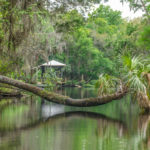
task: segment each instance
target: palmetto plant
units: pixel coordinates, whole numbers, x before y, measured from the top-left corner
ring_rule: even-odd
[[[142,92],[146,94],[147,92],[147,86],[148,88],[147,82],[145,77],[144,77],[148,70],[147,67],[147,62],[148,62],[147,60],[142,58],[141,56],[137,57],[132,57],[132,58],[128,56],[123,56],[122,60],[123,66],[122,72],[123,80],[125,84],[130,90],[135,92],[137,93]]]
[[[117,85],[119,84],[120,80],[117,78],[113,76],[111,76],[107,74],[102,74],[99,76],[99,80],[96,82],[95,87],[96,88],[98,89],[98,95],[103,95],[101,96],[108,94],[114,93],[117,89]]]
[[[98,91],[99,95],[103,95],[108,94],[115,92],[116,89],[118,89],[120,83],[123,83],[123,87],[126,87],[128,90],[129,91],[135,94],[136,96],[140,94],[147,95],[149,98],[150,77],[150,73],[149,75],[150,69],[150,60],[146,59],[141,56],[135,57],[123,56],[121,59],[121,65],[122,63],[120,79],[117,78],[112,76],[102,74],[99,76],[99,80],[97,82],[96,86],[98,89]]]

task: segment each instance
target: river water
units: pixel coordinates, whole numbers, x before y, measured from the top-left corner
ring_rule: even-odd
[[[0,150],[150,150],[150,115],[140,115],[138,105],[127,95],[124,99],[110,103],[105,105],[94,107],[84,108],[70,107],[56,104],[48,102],[36,96],[30,96],[24,97],[20,99],[2,99],[0,102]],[[92,89],[67,88],[67,89],[58,91],[65,95],[69,95],[75,98],[85,97],[96,96],[96,92]]]

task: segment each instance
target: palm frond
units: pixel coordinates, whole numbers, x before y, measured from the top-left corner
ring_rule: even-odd
[[[107,74],[102,74],[99,76],[99,80],[96,82],[95,87],[96,88],[98,89],[98,95],[103,95],[110,94],[116,91],[117,89],[117,85],[119,84],[120,80],[117,78],[113,76],[111,76]]]
[[[128,88],[129,88],[133,91],[137,93],[141,92],[146,93],[147,93],[147,88],[148,88],[147,84],[148,85],[145,77],[144,76],[144,75],[147,71],[148,70],[147,63],[148,65],[148,60],[142,57],[143,56],[134,57],[136,56],[132,57],[124,56],[123,59],[123,65],[124,69],[123,74],[123,78],[124,82]]]

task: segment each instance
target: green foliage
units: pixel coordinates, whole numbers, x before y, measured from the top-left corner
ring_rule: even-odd
[[[89,32],[88,30],[84,28],[81,28],[76,31],[78,32],[75,32],[73,37],[73,41],[70,41],[70,45],[69,50],[70,48],[70,55],[71,59],[69,60],[69,64],[71,64],[71,69],[73,73],[74,73],[76,77],[81,76],[83,74],[87,75],[85,76],[90,76],[92,72],[93,73],[95,65],[99,62],[99,57],[97,57],[101,55],[101,52],[93,46],[93,44],[92,40],[89,36]],[[87,62],[87,58],[91,58],[88,60]]]
[[[0,74],[4,75],[8,75],[12,70],[13,67],[11,66],[13,66],[13,62],[4,60],[2,59],[0,59]]]
[[[100,7],[93,12],[89,17],[88,20],[87,27],[99,33],[100,34],[106,33],[110,35],[111,35],[117,31],[117,29],[119,26],[123,21],[123,19],[121,17],[121,13],[118,11],[114,11],[108,6],[100,5]]]
[[[106,42],[105,49],[111,49],[111,53],[109,51],[109,57],[111,55],[112,58],[116,58],[116,56],[123,55],[138,55],[140,54],[142,50],[140,48],[137,44],[137,40],[139,35],[139,31],[141,27],[141,24],[139,22],[142,20],[140,19],[136,20],[135,20],[128,22],[124,22],[121,26],[120,24],[119,28],[116,33],[112,34],[111,36],[106,39]]]
[[[68,45],[69,52],[67,51],[65,55],[63,53],[62,55],[67,58],[63,58],[68,61],[66,63],[70,65],[71,69],[69,72],[66,70],[68,75],[79,80],[80,80],[82,75],[84,75],[85,79],[93,78],[97,78],[99,74],[105,71],[108,72],[112,72],[113,67],[113,63],[108,59],[110,58],[105,58],[102,52],[95,47],[92,39],[90,36],[90,32],[88,29],[84,28],[79,28],[79,29],[75,31],[69,41],[69,47]],[[88,58],[88,62],[87,60]]]
[[[59,14],[58,18],[57,16],[56,26],[56,30],[59,32],[73,32],[73,31],[78,29],[79,28],[84,25],[84,23],[83,16],[76,11],[77,10],[74,10],[70,11],[65,14]]]
[[[120,11],[116,11],[112,10],[109,6],[100,5],[98,9],[96,9],[96,11],[91,14],[93,15],[89,16],[93,19],[98,18],[103,18],[107,21],[109,25],[118,25],[122,23],[123,19],[121,17],[121,13]]]
[[[98,95],[103,95],[101,96],[114,93],[116,91],[118,84],[120,81],[119,79],[113,76],[111,76],[107,74],[101,74],[99,77],[98,81],[96,82],[95,87],[96,88],[98,89]]]
[[[30,42],[27,43],[26,39],[31,37],[29,37],[30,33],[33,36],[34,31],[37,26],[37,23],[40,27],[41,23],[43,26],[43,17],[47,16],[47,11],[39,9],[37,2],[33,1],[25,1],[27,2],[21,1],[15,1],[17,0],[12,1],[8,0],[8,1],[4,0],[0,0],[0,59],[3,60],[7,59],[5,64],[4,60],[4,65],[5,67],[7,62],[9,64],[7,68],[7,73],[8,71],[11,75],[11,72],[17,73],[16,72],[20,73],[22,71],[22,67],[24,67],[24,59],[24,57],[27,61],[28,57],[25,53],[30,49],[26,46],[30,45]],[[29,53],[32,55],[29,55],[34,57],[36,56],[32,54],[34,53]],[[24,49],[23,45],[26,40],[25,47]],[[6,72],[4,67],[3,70],[2,68],[3,72]],[[26,67],[28,65],[26,64],[25,64]],[[32,41],[31,38],[30,41]]]
[[[0,63],[0,74],[8,74],[14,78],[24,79],[28,77],[28,81],[37,75],[32,73],[32,68],[38,66],[49,59],[57,58],[68,65],[63,70],[67,78],[73,80],[85,80],[85,81],[98,79],[99,74],[107,73],[111,75],[115,75],[119,76],[122,70],[119,67],[123,64],[117,60],[121,55],[132,55],[130,56],[138,55],[142,52],[148,54],[150,41],[149,40],[149,29],[148,20],[144,19],[135,20],[127,22],[127,21],[121,18],[121,12],[112,10],[109,6],[100,5],[86,20],[77,10],[73,9],[74,7],[66,9],[60,8],[52,12],[47,11],[46,8],[47,2],[43,3],[42,1],[31,1],[27,0],[26,4],[22,2],[18,3],[18,1],[12,1],[0,0],[0,23],[0,41],[1,57],[2,58],[4,57]],[[54,73],[45,73],[46,82],[50,84],[58,80]],[[77,2],[67,1],[59,1],[65,5],[73,5]],[[145,0],[146,10],[148,10],[148,1]],[[7,58],[7,61],[3,63],[4,58]],[[83,5],[83,1],[78,1],[79,3]],[[128,1],[131,3],[136,3],[136,1]],[[84,3],[86,6],[89,1]]]
[[[146,26],[145,26],[142,33],[141,33],[140,37],[138,41],[138,43],[141,47],[143,49],[144,48],[148,50],[150,50],[150,25]]]
[[[149,68],[148,65],[149,61],[139,56],[138,57],[134,57],[124,56],[122,60],[123,60],[123,70],[122,68],[123,75],[123,79],[127,87],[131,89],[131,91],[133,91],[137,93],[142,92],[146,94],[147,92],[148,86],[148,82],[145,77],[144,75],[147,73],[148,73]]]
[[[124,87],[128,88],[129,91],[137,96],[140,93],[142,93],[148,96],[150,95],[149,92],[149,79],[146,77],[150,71],[150,64],[149,66],[150,61],[146,59],[145,59],[141,56],[136,57],[124,56],[121,58],[122,64],[121,74],[119,78],[114,77],[106,74],[101,74],[99,78],[99,79],[95,85],[96,88],[98,88],[99,95],[104,95],[113,93],[117,91],[119,86],[122,86],[120,90],[123,90]]]
[[[45,73],[44,74],[44,78],[43,76],[44,80],[44,83],[49,86],[54,86],[56,83],[61,81],[61,78],[58,77],[55,70],[51,68],[52,69],[47,69]]]
[[[138,27],[137,26],[139,25],[132,23],[134,22],[129,22],[128,24],[127,22],[126,30],[126,34],[129,36],[133,34],[135,32],[136,32]]]

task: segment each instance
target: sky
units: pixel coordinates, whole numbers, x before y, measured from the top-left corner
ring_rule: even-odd
[[[109,2],[102,3],[105,5],[109,5],[113,10],[118,10],[122,12],[122,17],[125,18],[131,19],[142,16],[143,12],[142,11],[138,11],[134,13],[133,11],[130,11],[129,4],[128,3],[124,3],[122,6],[122,3],[119,1],[121,0],[109,0]]]
[[[129,7],[129,3],[125,3],[123,4],[119,1],[121,0],[109,0],[109,2],[105,2],[104,4],[104,0],[102,0],[100,4],[108,5],[114,10],[118,10],[122,12],[122,17],[124,18],[128,18],[128,20],[139,17],[141,17],[143,13],[142,11],[138,11],[134,13],[133,9],[132,12]],[[86,12],[83,13],[85,13],[84,16],[87,17],[88,17],[88,13],[90,12],[90,13],[94,11],[95,9],[99,7],[99,4],[96,5],[95,4],[93,9]],[[80,7],[81,6],[77,7],[77,9],[80,13],[81,9],[80,11]],[[51,2],[55,2],[55,0],[50,0]]]

